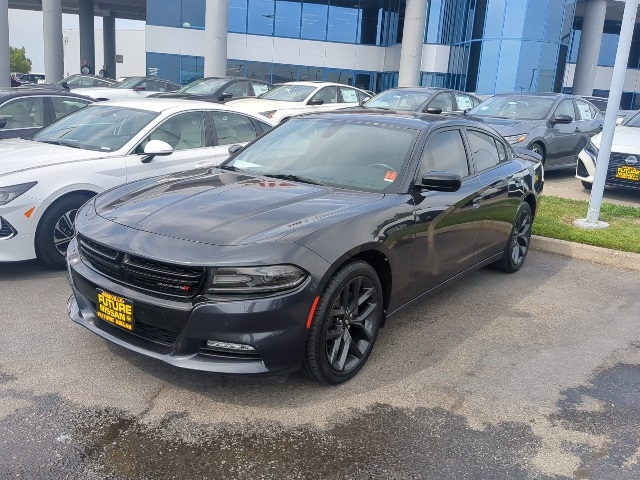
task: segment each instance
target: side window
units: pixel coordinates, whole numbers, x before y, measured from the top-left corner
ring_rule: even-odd
[[[494,138],[490,135],[473,130],[468,130],[467,134],[472,154],[477,171],[482,171],[490,168],[496,165],[500,162],[500,154]],[[506,155],[503,150],[503,159]]]
[[[339,98],[341,103],[359,103],[358,94],[356,90],[349,88],[339,87],[339,94],[340,92]]]
[[[270,89],[268,84],[254,83],[252,83],[253,93],[254,96],[258,96],[263,94],[264,93],[265,93]]]
[[[217,137],[217,145],[230,145],[238,143],[243,143],[251,141],[256,138],[257,134],[254,126],[250,119],[242,115],[219,111],[211,112]]]
[[[272,126],[264,122],[258,120],[254,120],[254,122],[258,124],[258,126],[262,131],[262,133],[266,132],[270,130],[271,130]],[[260,132],[257,133],[260,134]]]
[[[58,119],[64,116],[77,110],[85,107],[89,102],[87,101],[70,97],[51,97],[51,102],[52,102],[55,115],[55,118]]]
[[[473,101],[473,98],[467,95],[460,93],[455,93],[456,103],[459,111],[462,111],[473,108],[475,105]]]
[[[435,133],[428,141],[423,157],[420,174],[421,176],[430,171],[443,171],[457,174],[465,178],[469,173],[468,161],[460,130],[455,129]]]
[[[146,82],[146,86],[145,90],[148,91],[161,92],[165,92],[167,91],[167,87],[168,85],[164,82],[152,80]]]
[[[42,127],[44,123],[44,105],[42,97],[26,97],[9,101],[0,107],[0,119],[4,119],[4,129],[10,129],[33,128]]]
[[[498,155],[500,163],[509,159],[507,151],[507,149],[503,143],[499,141],[494,139],[498,150]]]
[[[428,107],[440,108],[444,112],[450,112],[454,110],[453,101],[453,97],[450,93],[446,92],[445,93],[441,93],[435,96],[435,97],[428,105]]]
[[[94,79],[93,84],[93,86],[104,87],[109,87],[111,84],[111,82],[109,82],[102,80],[98,79]]]
[[[170,83],[166,83],[165,86],[166,91],[169,92],[173,92],[179,90],[181,87],[178,85],[177,85]]]
[[[576,100],[577,109],[578,113],[578,120],[591,120],[595,119],[590,105],[586,102],[580,100]]]
[[[371,98],[372,97],[360,91],[357,91],[358,98],[358,102],[363,102]]]
[[[558,106],[555,113],[555,116],[562,115],[567,115],[574,119],[575,119],[575,111],[573,106],[573,102],[570,100],[563,100]]]
[[[334,87],[325,87],[319,90],[312,98],[312,100],[323,100],[323,105],[330,104],[334,104],[338,102],[337,93],[337,87],[333,86]]]
[[[249,89],[249,82],[245,81],[240,81],[232,84],[225,88],[225,92],[233,95],[232,99],[246,97],[250,96]]]
[[[146,145],[150,140],[160,140],[165,142],[172,146],[175,151],[206,147],[204,116],[202,112],[189,112],[176,115],[166,120],[155,129],[136,149],[136,153],[142,154]]]

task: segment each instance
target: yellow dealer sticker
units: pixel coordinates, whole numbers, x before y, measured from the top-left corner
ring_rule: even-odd
[[[130,301],[123,298],[98,289],[97,299],[98,303],[97,316],[103,320],[130,331],[133,330],[133,307]]]
[[[640,169],[630,166],[622,166],[617,168],[617,171],[615,177],[621,179],[636,181],[640,181]]]

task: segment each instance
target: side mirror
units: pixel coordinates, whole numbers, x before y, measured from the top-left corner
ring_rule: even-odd
[[[307,105],[315,106],[318,105],[322,105],[324,102],[324,100],[320,99],[312,99],[307,102]]]
[[[423,111],[429,114],[440,114],[442,113],[442,109],[438,107],[428,107]]]
[[[228,92],[223,92],[223,93],[219,95],[218,100],[224,102],[225,100],[230,99],[233,97],[233,94],[232,94]]]
[[[138,92],[141,91],[145,91],[146,87],[140,86],[139,87],[135,87],[133,90]]]
[[[0,128],[5,128],[7,123],[7,118],[0,118]]]
[[[562,115],[558,115],[552,120],[552,124],[569,124],[573,122],[573,118],[571,116],[560,114]]]
[[[243,148],[242,145],[235,144],[230,146],[229,145],[228,150],[229,154],[232,155],[234,154]]]
[[[142,163],[147,163],[151,161],[155,156],[164,156],[171,155],[174,151],[173,147],[167,143],[163,141],[159,140],[152,140],[147,143],[144,149],[144,154],[145,156],[141,159]]]
[[[419,187],[422,188],[434,191],[451,192],[455,192],[459,190],[461,186],[461,178],[459,175],[447,172],[432,171],[425,174],[422,178]]]
[[[625,117],[623,116],[619,116],[616,121],[616,125],[622,125],[625,119]]]

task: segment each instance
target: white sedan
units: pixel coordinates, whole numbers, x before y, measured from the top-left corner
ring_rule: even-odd
[[[37,258],[52,267],[64,267],[67,247],[74,234],[74,220],[77,209],[95,194],[130,181],[197,168],[206,168],[219,164],[229,156],[229,146],[249,142],[272,127],[271,120],[235,108],[206,102],[163,99],[98,102],[64,117],[41,130],[31,140],[17,139],[0,141],[0,262]]]
[[[640,189],[640,111],[626,120],[622,125],[616,126],[613,141],[606,179],[606,185],[613,186],[620,186]],[[577,160],[576,175],[586,189],[591,189],[594,179],[597,159],[602,133],[594,136],[580,153]]]
[[[329,111],[356,106],[372,97],[368,93],[353,87],[341,84],[325,82],[289,82],[276,87],[257,98],[232,100],[226,104],[263,115],[277,122],[285,120],[293,116],[305,113]]]
[[[144,98],[153,94],[167,92],[173,92],[179,90],[181,86],[169,81],[153,77],[130,77],[109,87],[91,88],[82,88],[82,94],[93,98],[100,101],[107,100],[136,99]]]

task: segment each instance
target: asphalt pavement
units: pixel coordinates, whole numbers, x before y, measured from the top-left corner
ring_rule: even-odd
[[[484,268],[437,295],[411,306],[383,329],[368,364],[354,380],[340,387],[322,387],[294,374],[285,380],[233,378],[180,370],[111,345],[68,319],[65,305],[70,292],[64,273],[43,270],[35,261],[0,265],[0,478],[42,479],[199,479],[256,478],[507,479],[581,478],[624,480],[640,478],[640,274],[532,251],[523,270],[511,276]]]
[[[591,192],[583,187],[580,181],[575,178],[575,169],[564,169],[545,172],[545,177],[544,194],[558,196],[571,199],[589,201]],[[627,188],[619,187],[606,186],[604,191],[603,202],[622,204],[620,205],[640,206],[640,189],[636,190]]]

